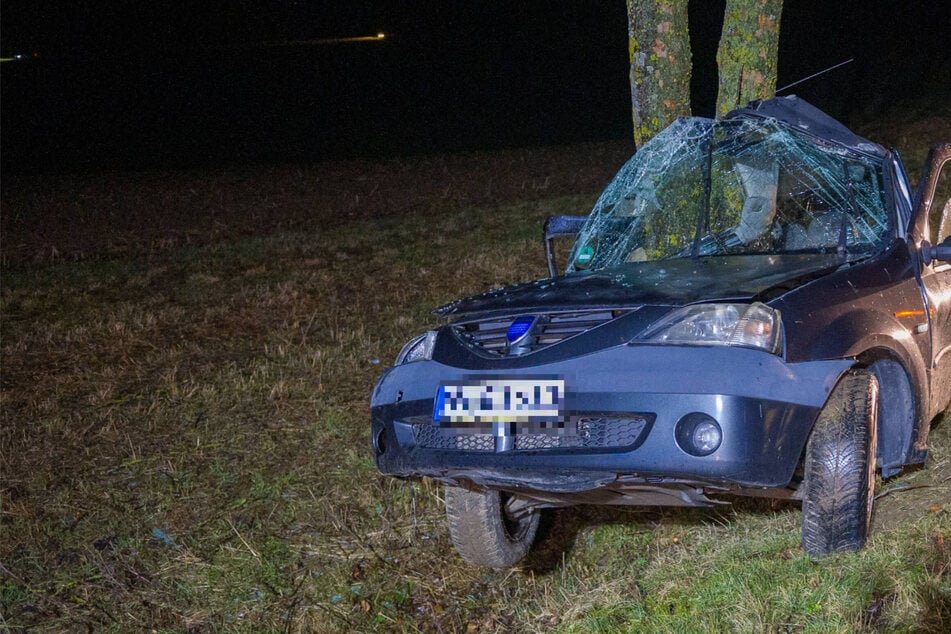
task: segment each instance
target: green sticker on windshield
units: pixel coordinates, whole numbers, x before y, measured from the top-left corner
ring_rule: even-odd
[[[594,254],[594,249],[592,245],[584,245],[579,252],[574,263],[580,267],[585,267],[592,261]]]

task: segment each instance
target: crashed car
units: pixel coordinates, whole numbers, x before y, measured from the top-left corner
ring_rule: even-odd
[[[444,483],[449,532],[457,551],[470,563],[499,569],[517,564],[533,545],[541,509],[579,504],[710,506],[740,495],[802,500],[802,548],[812,555],[860,549],[867,535],[877,472],[885,479],[927,459],[930,423],[948,407],[951,392],[951,206],[933,195],[951,151],[951,143],[933,147],[914,196],[898,153],[868,141],[799,98],[785,97],[751,104],[718,120],[682,117],[638,150],[610,183],[587,217],[549,217],[544,236],[551,277],[455,301],[435,310],[447,323],[408,342],[374,387],[371,403],[373,453],[381,473],[404,477],[427,477]],[[556,276],[553,237],[576,236],[564,273]]]

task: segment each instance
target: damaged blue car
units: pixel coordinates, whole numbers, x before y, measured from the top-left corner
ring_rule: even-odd
[[[372,447],[380,472],[401,477],[427,477],[444,483],[449,532],[457,551],[470,563],[499,569],[517,564],[532,546],[542,509],[580,504],[706,506],[728,502],[731,496],[761,496],[802,501],[802,548],[815,555],[861,548],[866,540],[877,473],[886,478],[927,459],[930,424],[951,402],[951,203],[946,203],[951,143],[934,146],[914,194],[897,152],[864,139],[801,99],[786,97],[751,104],[721,119],[681,118],[638,150],[607,187],[587,217],[552,216],[545,225],[544,240],[551,277],[452,302],[436,310],[446,323],[409,341],[371,393]],[[563,275],[555,271],[554,237],[575,236]]]

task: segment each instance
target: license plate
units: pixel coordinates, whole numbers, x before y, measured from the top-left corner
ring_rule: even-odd
[[[548,422],[561,420],[564,405],[565,383],[560,379],[489,379],[442,385],[437,393],[434,410],[434,421],[447,423]]]

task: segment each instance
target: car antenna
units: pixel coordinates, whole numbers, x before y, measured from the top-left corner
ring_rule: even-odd
[[[854,57],[834,65],[784,86],[776,90],[774,94],[777,94],[792,87],[818,76],[850,63],[854,61]]]

